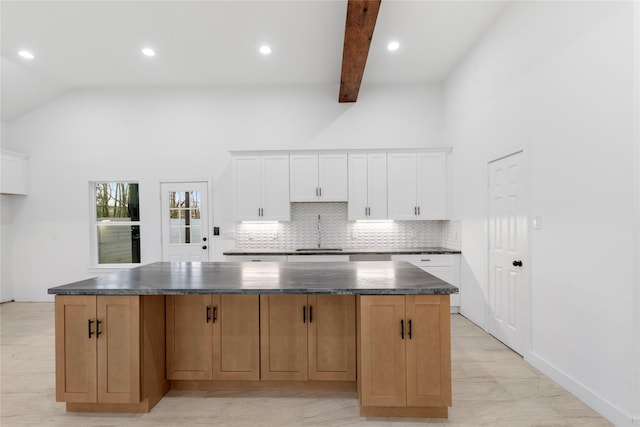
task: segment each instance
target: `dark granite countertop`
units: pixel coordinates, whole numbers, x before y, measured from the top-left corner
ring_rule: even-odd
[[[364,295],[451,294],[458,293],[458,288],[406,262],[342,262],[318,263],[234,262],[178,263],[160,262],[48,289],[48,294],[69,295],[168,295],[191,294],[360,294]]]
[[[295,249],[234,249],[223,252],[223,255],[247,255],[252,256],[265,255],[352,255],[389,254],[393,255],[400,254],[460,254],[461,250],[455,250],[442,247],[421,247],[417,248],[374,248],[370,249],[354,248],[344,248],[338,251],[334,250],[318,249],[299,251]]]

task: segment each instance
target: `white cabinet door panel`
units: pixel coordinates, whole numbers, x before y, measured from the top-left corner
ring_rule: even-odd
[[[416,154],[412,153],[389,153],[387,157],[388,177],[388,218],[395,220],[412,220],[416,219],[416,211],[417,207],[416,200],[417,184],[416,165]]]
[[[318,156],[314,154],[312,155],[290,155],[290,202],[312,202],[318,200]]]
[[[358,220],[367,219],[368,195],[368,162],[366,154],[350,154],[348,158],[348,220]]]
[[[261,158],[262,192],[262,198],[261,202],[262,212],[262,220],[275,221],[290,221],[289,182],[289,159],[286,154],[281,156],[265,156]]]
[[[348,179],[347,154],[328,154],[318,156],[318,176],[319,200],[325,202],[339,202],[348,200],[348,196],[347,183]]]
[[[417,155],[417,205],[419,209],[417,218],[423,220],[442,220],[447,218],[447,187],[446,183],[447,179],[446,168],[446,153],[421,153]]]
[[[385,152],[380,154],[368,154],[368,171],[367,175],[368,187],[368,200],[369,214],[367,219],[380,220],[387,219],[387,156]]]
[[[236,214],[235,218],[239,221],[254,220],[258,219],[261,205],[261,184],[260,157],[256,156],[254,157],[237,157],[233,159],[233,165],[234,180],[236,188],[235,195],[235,208]]]

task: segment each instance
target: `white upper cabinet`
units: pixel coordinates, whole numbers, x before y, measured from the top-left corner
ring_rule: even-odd
[[[348,196],[347,187],[347,154],[290,154],[290,202],[338,202],[347,201]]]
[[[431,220],[437,220],[448,219],[447,180],[447,162],[446,153],[438,152],[431,153],[421,153],[417,155],[417,195],[418,219]]]
[[[1,163],[0,193],[5,194],[9,194],[26,195],[28,192],[27,160],[28,156],[23,154],[4,151],[4,150],[0,153]]]
[[[290,202],[314,202],[318,200],[318,155],[312,154],[310,155],[290,155]]]
[[[289,184],[289,155],[275,155],[273,156],[239,156],[233,158],[233,171],[235,186],[235,220],[240,221],[254,220],[263,221],[290,221]]]
[[[416,194],[417,195],[417,170],[416,154],[412,153],[388,153],[388,218],[396,220],[412,220],[416,219],[417,213]]]
[[[388,153],[388,218],[396,220],[440,220],[447,219],[447,175],[446,166],[447,158],[445,152],[431,152],[427,153]]]
[[[374,154],[350,154],[348,157],[348,183],[348,220],[374,220],[387,219],[387,158],[386,153],[378,153]]]

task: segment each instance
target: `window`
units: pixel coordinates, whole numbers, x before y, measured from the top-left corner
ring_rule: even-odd
[[[170,191],[169,196],[170,236],[170,244],[181,244],[200,243],[202,240],[200,204],[201,206],[201,196],[200,191]]]
[[[114,264],[137,264],[141,262],[140,251],[140,227],[139,204],[139,191],[137,183],[125,182],[93,182],[92,188],[94,212],[93,217],[95,259],[97,265]]]

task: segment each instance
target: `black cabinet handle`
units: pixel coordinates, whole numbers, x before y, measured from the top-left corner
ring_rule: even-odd
[[[208,306],[206,308],[206,323],[210,323],[209,322],[211,319],[210,312],[211,308],[212,307]]]
[[[522,267],[523,264],[521,260],[514,260],[512,263],[513,266],[518,267]]]
[[[414,206],[414,215],[417,215],[417,208],[418,207]]]
[[[417,214],[420,215],[421,214],[420,211],[420,206],[418,206],[417,209]]]
[[[322,189],[320,186],[319,191],[319,196],[322,197]]]
[[[94,333],[93,331],[92,333],[92,324],[94,323],[93,321],[89,319],[88,322],[88,338],[91,339],[91,338]]]
[[[206,250],[207,248],[206,244],[205,246],[204,244],[202,247],[203,250]]]
[[[102,322],[103,321],[97,320],[96,321],[96,338],[97,340],[102,333],[100,330],[100,326]]]
[[[207,240],[207,237],[203,237],[202,240],[204,242],[208,241]]]
[[[412,339],[412,320],[408,320],[408,338],[411,339]]]
[[[404,320],[401,320],[401,339],[404,339]]]
[[[215,323],[217,320],[217,306],[213,306],[213,316],[212,323]]]
[[[306,306],[303,306],[303,323],[306,323]]]
[[[309,309],[309,323],[312,323],[313,321],[312,311],[312,307],[310,304]]]

